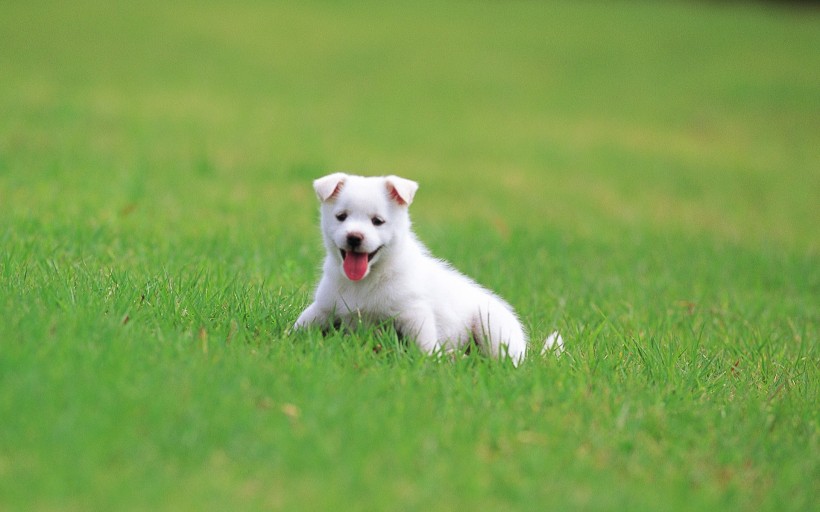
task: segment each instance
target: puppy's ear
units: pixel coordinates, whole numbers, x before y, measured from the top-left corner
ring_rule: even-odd
[[[395,176],[387,176],[385,180],[387,187],[388,195],[400,205],[405,206],[411,204],[419,185],[413,181]]]
[[[334,173],[327,176],[315,180],[313,183],[314,188],[319,199],[324,202],[336,196],[343,186],[347,175],[343,173]]]

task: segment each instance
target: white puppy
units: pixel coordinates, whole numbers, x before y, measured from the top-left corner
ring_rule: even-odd
[[[381,177],[364,177],[335,173],[316,180],[313,185],[321,203],[321,227],[327,254],[314,302],[297,318],[295,329],[311,325],[328,328],[340,322],[351,326],[360,321],[371,323],[392,321],[399,333],[414,340],[423,351],[430,355],[465,347],[472,339],[488,354],[494,357],[509,357],[516,366],[526,357],[527,340],[521,324],[509,304],[440,260],[433,258],[412,232],[408,210],[418,186],[415,182],[395,176]],[[562,349],[562,339],[554,332],[546,341],[543,350]]]

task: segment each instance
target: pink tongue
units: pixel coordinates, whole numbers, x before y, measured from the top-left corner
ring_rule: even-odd
[[[363,278],[367,272],[368,268],[368,257],[367,253],[356,253],[351,251],[347,251],[344,259],[343,268],[348,278],[354,281],[357,281]]]

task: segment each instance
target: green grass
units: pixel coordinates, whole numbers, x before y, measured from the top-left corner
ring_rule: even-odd
[[[35,1],[3,5],[0,29],[0,510],[717,510],[817,510],[820,499],[820,254],[820,195],[820,21],[816,10],[734,3],[624,2],[441,2],[426,4],[207,2],[96,3]],[[418,233],[432,250],[512,302],[536,341],[558,327],[567,341],[565,357],[530,360],[519,369],[474,354],[450,363],[428,360],[388,330],[286,334],[310,296],[322,256],[311,179],[335,170],[401,174],[422,184],[411,210]]]

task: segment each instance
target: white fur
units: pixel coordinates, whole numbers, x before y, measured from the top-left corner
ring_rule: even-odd
[[[314,181],[314,188],[321,202],[321,227],[327,253],[314,301],[297,319],[295,329],[311,325],[329,328],[338,321],[350,325],[361,321],[372,323],[392,321],[399,332],[413,339],[425,353],[434,354],[462,349],[474,338],[484,352],[494,357],[509,357],[516,366],[526,357],[527,339],[520,322],[509,304],[440,260],[433,258],[411,230],[408,208],[418,187],[415,182],[394,176],[382,177],[364,177],[335,173]],[[342,250],[373,254],[362,279],[353,280],[344,272]],[[545,342],[542,352],[563,350],[563,339],[554,332]],[[350,245],[351,235],[361,243],[356,248]]]

